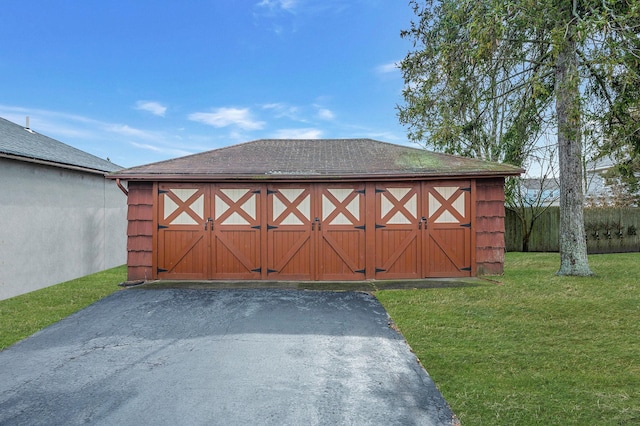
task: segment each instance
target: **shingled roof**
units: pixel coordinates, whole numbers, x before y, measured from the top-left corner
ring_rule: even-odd
[[[487,162],[475,159],[455,156],[367,139],[324,139],[302,140],[263,139],[169,160],[131,168],[112,173],[107,177],[128,180],[186,180],[193,181],[249,179],[287,180],[350,179],[375,179],[392,177],[397,178],[473,176],[497,176],[518,175],[524,171],[511,165]]]
[[[35,161],[66,168],[79,168],[100,173],[111,172],[122,169],[122,167],[78,149],[19,125],[0,117],[0,157],[6,157],[26,161]]]

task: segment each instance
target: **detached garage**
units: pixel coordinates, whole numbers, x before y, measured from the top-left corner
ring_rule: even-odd
[[[522,170],[513,166],[448,155],[366,139],[338,140],[259,140],[162,162],[122,170],[109,175],[123,188],[121,181],[128,182],[128,280],[175,279],[212,280],[354,280],[473,276],[488,273],[502,273],[504,254],[504,177],[521,174]]]

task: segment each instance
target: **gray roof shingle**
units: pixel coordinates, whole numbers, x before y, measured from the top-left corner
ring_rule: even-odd
[[[521,174],[523,170],[513,166],[439,153],[367,139],[325,139],[303,140],[263,139],[178,158],[122,170],[108,176],[112,178],[150,180],[267,179],[317,179],[403,177],[504,176]]]
[[[19,125],[0,117],[0,155],[5,154],[15,157],[38,160],[57,164],[63,167],[73,166],[103,172],[112,172],[122,169],[122,167],[78,149]]]

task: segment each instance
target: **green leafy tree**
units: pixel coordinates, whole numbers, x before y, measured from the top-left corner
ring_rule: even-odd
[[[447,152],[523,166],[541,134],[551,128],[556,130],[560,177],[561,234],[560,239],[561,264],[558,275],[590,275],[583,220],[582,159],[583,128],[585,121],[601,130],[609,142],[601,147],[613,152],[637,150],[637,128],[628,119],[638,112],[638,100],[633,98],[638,66],[638,2],[629,0],[523,0],[516,2],[505,0],[414,0],[410,3],[418,19],[401,35],[413,41],[414,48],[401,63],[405,84],[404,94],[405,104],[398,107],[400,121],[408,126],[410,139]]]
[[[593,143],[597,146],[599,156],[608,156],[616,160],[617,164],[610,172],[610,177],[619,179],[626,192],[633,196],[638,190],[640,171],[640,6],[638,1],[625,0],[623,1],[603,1],[596,7],[591,5],[589,9],[591,20],[580,20],[580,31],[585,32],[586,44],[585,53],[579,52],[580,57],[587,65],[590,78],[586,82],[586,89],[590,103],[586,111],[587,121],[595,124],[596,139]]]
[[[398,108],[400,121],[409,125],[409,137],[445,152],[496,161],[503,161],[522,166],[529,151],[544,125],[541,114],[550,105],[553,86],[553,73],[539,65],[549,53],[541,45],[531,50],[521,42],[502,42],[516,37],[502,20],[515,18],[506,11],[498,12],[490,8],[495,6],[485,2],[457,1],[429,2],[423,7],[415,0],[412,5],[420,20],[402,33],[403,37],[412,38],[416,49],[401,62],[406,86],[404,92],[406,106]]]

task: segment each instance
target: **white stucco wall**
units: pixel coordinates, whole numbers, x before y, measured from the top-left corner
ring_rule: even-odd
[[[126,241],[127,215],[126,197],[111,180],[107,180],[101,175],[0,158],[0,300],[11,297],[126,263]]]

